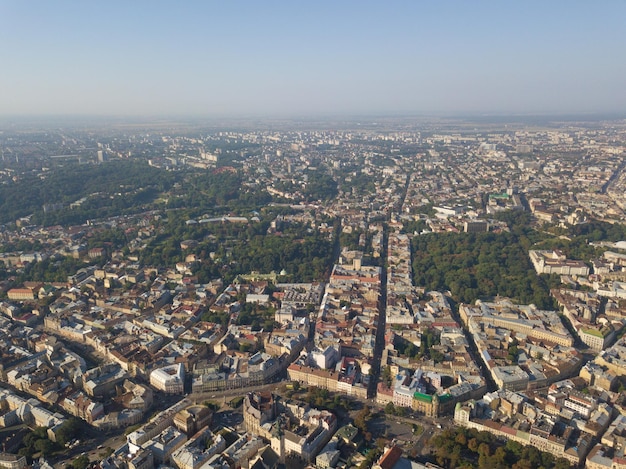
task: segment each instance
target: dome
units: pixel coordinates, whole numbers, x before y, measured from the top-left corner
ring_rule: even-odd
[[[615,247],[619,249],[623,249],[626,250],[626,241],[620,241],[615,243]]]

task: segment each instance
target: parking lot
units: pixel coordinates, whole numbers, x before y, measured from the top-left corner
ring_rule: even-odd
[[[236,428],[241,425],[243,425],[243,416],[241,410],[237,410],[227,409],[215,413],[213,417],[213,426],[216,428]]]

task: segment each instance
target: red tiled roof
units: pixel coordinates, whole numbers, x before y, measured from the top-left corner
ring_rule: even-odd
[[[399,460],[402,454],[402,450],[397,445],[391,448],[384,454],[379,463],[382,469],[392,469]]]

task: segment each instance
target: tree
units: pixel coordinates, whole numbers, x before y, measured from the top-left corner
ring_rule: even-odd
[[[546,452],[542,452],[541,454],[542,466],[547,468],[548,467],[552,467],[554,464],[555,459],[553,455],[550,453]]]
[[[455,446],[448,456],[450,463],[450,467],[458,467],[460,462],[462,459],[462,447],[460,446]]]
[[[389,366],[384,366],[382,369],[381,379],[383,382],[387,387],[391,387],[392,382],[391,369]]]
[[[507,451],[505,447],[501,446],[496,449],[491,459],[492,464],[497,467],[501,467],[503,466],[508,467],[507,460]]]
[[[540,451],[536,448],[532,446],[525,446],[522,452],[522,459],[530,462],[533,467],[539,467],[542,463]]]
[[[554,469],[569,469],[572,467],[571,466],[568,460],[564,458],[560,457],[561,458],[557,458],[554,465]]]
[[[367,422],[369,421],[371,413],[369,406],[364,406],[364,408],[359,411],[355,417],[354,422],[355,426],[362,431],[363,435],[368,431],[367,426]]]
[[[63,446],[77,436],[80,430],[82,424],[80,420],[76,417],[72,417],[65,421],[59,428],[56,433],[56,438],[58,443]]]
[[[28,434],[22,439],[23,443],[28,450],[32,450],[33,447],[34,449],[34,443],[40,438],[36,436],[34,432],[32,432]]]
[[[491,452],[489,445],[486,443],[481,443],[478,448],[478,451],[479,455],[490,456],[490,450]]]
[[[47,439],[41,439],[37,440],[34,444],[34,448],[38,451],[45,457],[50,455],[54,450],[55,448],[55,443],[46,438]]]
[[[385,413],[389,415],[394,415],[396,410],[394,404],[391,402],[389,402],[385,407]]]
[[[523,446],[519,443],[513,440],[508,440],[505,446],[507,450],[511,452],[518,458],[522,455],[521,454]]]
[[[512,469],[535,469],[535,465],[534,467],[531,462],[527,460],[522,459],[518,461],[512,466]]]
[[[432,359],[435,363],[439,363],[443,362],[445,357],[443,353],[437,350],[431,350],[430,354]]]
[[[90,462],[90,461],[87,455],[81,455],[73,461],[71,465],[73,469],[86,469]]]
[[[511,232],[498,234],[491,233],[469,234],[430,234],[413,237],[412,244],[414,282],[431,290],[449,289],[456,300],[469,303],[478,298],[492,297],[498,294],[513,298],[519,302],[527,304],[534,302],[540,309],[553,309],[553,303],[546,280],[536,275],[527,255],[527,242],[541,240],[545,235],[534,232],[523,215],[515,215],[510,217]],[[428,344],[423,347],[422,352],[426,352]]]
[[[478,452],[478,446],[479,444],[476,438],[471,438],[468,442],[468,449],[473,452],[476,453]]]
[[[472,467],[480,469],[504,469],[508,468],[519,469],[541,468],[550,469],[555,467],[554,456],[549,453],[540,452],[537,448],[530,446],[525,446],[513,441],[502,442],[496,437],[488,432],[479,432],[474,429],[468,429],[461,427],[444,430],[431,438],[430,443],[436,450],[435,459],[442,467]],[[564,459],[559,464],[564,464],[559,469],[569,468],[569,463]]]

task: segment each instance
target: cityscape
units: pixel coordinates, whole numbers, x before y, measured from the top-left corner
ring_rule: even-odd
[[[0,469],[626,469],[626,61],[626,1],[523,2],[465,1],[220,2],[209,0],[108,2],[0,0],[0,435]]]
[[[626,295],[625,161],[626,123],[622,120],[528,122],[474,122],[462,119],[390,119],[335,123],[272,123],[272,129],[219,130],[208,123],[154,124],[151,128],[109,124],[99,133],[89,126],[44,131],[25,126],[5,128],[0,136],[2,223],[0,328],[2,461],[8,467],[184,468],[297,467],[457,467],[463,463],[496,464],[537,460],[545,467],[622,467],[624,418]]]

